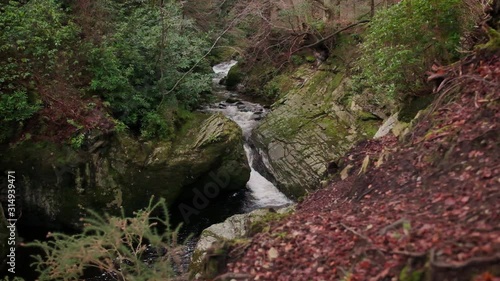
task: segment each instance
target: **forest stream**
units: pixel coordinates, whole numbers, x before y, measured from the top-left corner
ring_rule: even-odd
[[[268,112],[262,105],[244,100],[237,93],[227,90],[220,82],[227,74],[231,67],[235,65],[237,61],[229,61],[214,66],[213,87],[217,102],[208,105],[200,110],[204,112],[211,113],[220,112],[233,121],[242,129],[244,148],[251,170],[250,178],[246,185],[248,189],[241,191],[222,192],[215,198],[211,199],[208,205],[197,215],[192,217],[186,222],[179,210],[179,206],[184,203],[188,203],[193,200],[192,196],[183,196],[170,207],[172,228],[181,223],[184,225],[180,230],[180,240],[186,242],[187,248],[183,260],[183,267],[187,268],[191,256],[199,236],[203,230],[213,224],[218,223],[235,214],[247,213],[259,208],[283,206],[293,202],[277,189],[275,185],[258,172],[256,168],[258,160],[265,164],[265,159],[259,159],[260,154],[251,143],[251,132]],[[29,256],[38,253],[32,248],[22,248],[19,253],[20,267],[23,273],[18,276],[33,280],[37,275],[29,265],[34,261]],[[25,241],[46,240],[46,234],[53,229],[28,229],[20,228],[20,235]],[[93,277],[91,273],[87,280],[108,280],[107,275]],[[68,233],[73,231],[68,229],[58,230]],[[187,237],[193,237],[186,241]]]

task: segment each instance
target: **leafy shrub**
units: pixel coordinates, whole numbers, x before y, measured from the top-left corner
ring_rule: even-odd
[[[69,42],[73,42],[76,38],[78,28],[70,21],[56,0],[33,0],[23,4],[19,1],[10,1],[0,8],[0,52],[0,93],[8,93],[17,90],[22,90],[21,86],[28,87],[31,76],[47,76],[58,64],[58,60],[61,56],[61,51],[65,52],[64,56],[69,57],[72,52]]]
[[[6,93],[0,95],[0,116],[2,116],[0,120],[0,143],[10,138],[15,131],[16,124],[27,119],[28,119],[40,109],[40,105],[29,101],[26,92],[18,90],[13,92],[12,94],[4,94]]]
[[[161,119],[161,113],[166,108],[156,108],[168,98],[168,103],[174,103],[189,108],[195,108],[199,103],[200,95],[210,89],[211,83],[210,69],[207,63],[199,63],[192,73],[185,74],[202,56],[208,41],[196,31],[191,22],[183,17],[180,5],[174,2],[164,2],[161,8],[159,3],[147,3],[142,1],[119,6],[110,3],[109,9],[116,11],[110,21],[113,27],[113,32],[107,35],[101,44],[92,48],[90,59],[90,67],[93,77],[90,86],[90,90],[102,96],[110,105],[115,117],[126,125],[147,138],[164,137],[171,133],[168,129],[167,122]]]
[[[165,139],[172,133],[170,124],[168,124],[166,119],[156,111],[153,111],[146,114],[142,120],[141,136],[146,139]]]
[[[361,46],[362,55],[357,65],[361,73],[353,78],[353,91],[360,93],[367,89],[374,94],[376,99],[381,103],[394,105],[394,103],[408,95],[416,95],[425,88],[424,72],[436,59],[445,63],[456,59],[459,55],[457,49],[462,34],[473,26],[471,20],[465,20],[463,15],[467,10],[461,0],[405,0],[375,15],[364,42]]]
[[[20,91],[16,91],[12,94],[4,94],[0,96],[0,116],[4,116],[2,121],[21,121],[25,120],[29,118],[40,109],[40,105],[35,103],[30,103],[27,96],[26,92]]]
[[[147,208],[135,212],[135,217],[127,217],[122,213],[122,217],[103,217],[94,212],[90,212],[91,217],[84,219],[83,234],[69,235],[58,233],[51,233],[50,236],[54,241],[44,242],[36,241],[27,245],[41,248],[45,255],[38,255],[34,257],[37,261],[33,264],[40,275],[39,280],[81,280],[85,273],[93,269],[98,272],[104,272],[114,279],[119,280],[168,280],[175,275],[173,264],[179,262],[181,246],[177,245],[177,230],[170,230],[166,204],[162,198],[156,204],[152,197]],[[165,231],[159,231],[158,227],[165,227]],[[160,216],[152,217],[157,212]]]

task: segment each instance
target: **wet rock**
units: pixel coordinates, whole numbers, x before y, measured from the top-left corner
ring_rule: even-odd
[[[227,108],[227,105],[224,103],[219,103],[218,106],[218,108],[223,109]]]
[[[256,112],[258,113],[254,113],[251,117],[253,120],[258,121],[262,120],[263,118],[262,114],[257,114],[261,112]]]
[[[220,85],[225,85],[226,83],[226,77],[225,77],[221,79],[220,79],[218,83]]]
[[[242,112],[247,112],[252,111],[244,104],[240,104],[238,105],[237,106],[238,110]]]
[[[253,132],[252,139],[263,156],[264,163],[268,171],[276,181],[278,188],[289,197],[297,198],[312,190],[319,188],[324,177],[327,173],[329,163],[337,162],[344,153],[357,141],[361,139],[371,137],[367,130],[377,131],[379,121],[370,120],[366,121],[360,119],[355,112],[351,111],[338,102],[345,93],[346,80],[342,72],[315,71],[304,67],[299,69],[292,76],[303,77],[305,82],[296,81],[290,78],[279,82],[283,89],[281,98],[273,106],[273,111],[269,112],[263,120]]]
[[[395,114],[389,117],[377,131],[373,138],[375,139],[380,138],[387,135],[391,130],[398,122],[398,115],[396,112]]]
[[[91,152],[82,150],[76,151],[68,146],[60,146],[45,142],[24,142],[1,151],[0,168],[11,169],[19,173],[17,186],[23,208],[23,223],[32,226],[40,225],[57,227],[66,226],[78,227],[79,219],[84,213],[84,209],[91,208],[98,211],[118,214],[121,207],[130,212],[145,207],[152,195],[163,197],[169,202],[173,202],[183,191],[184,187],[197,183],[203,186],[203,180],[210,180],[209,175],[217,176],[224,179],[224,188],[235,190],[244,188],[249,177],[250,171],[242,145],[242,133],[238,125],[219,113],[214,115],[200,114],[188,122],[173,141],[148,142],[142,143],[127,135],[121,134],[108,136],[109,141]]]
[[[226,103],[230,103],[230,104],[239,102],[240,100],[240,99],[233,97],[230,96],[230,97],[226,99]]]
[[[193,274],[200,273],[204,267],[203,265],[206,261],[206,254],[213,245],[220,245],[227,241],[244,238],[248,237],[252,233],[254,225],[270,214],[287,214],[293,212],[296,206],[294,205],[284,207],[272,208],[258,209],[246,214],[239,214],[230,217],[221,223],[215,224],[205,229],[202,233],[194,251],[189,268]]]

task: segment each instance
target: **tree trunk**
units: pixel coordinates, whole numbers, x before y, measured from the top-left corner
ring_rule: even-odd
[[[341,0],[337,0],[336,6],[337,4],[336,11],[337,17],[335,17],[339,20],[340,20],[341,14],[341,10],[340,3],[341,5]]]
[[[372,19],[375,13],[375,0],[371,0],[371,5],[370,16]]]
[[[353,19],[357,18],[356,17],[356,0],[354,0],[352,1],[353,9]]]

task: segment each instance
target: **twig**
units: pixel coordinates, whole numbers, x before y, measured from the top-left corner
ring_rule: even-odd
[[[244,273],[225,273],[215,278],[214,281],[231,280],[250,280],[254,278],[252,275]]]
[[[407,256],[415,258],[422,258],[426,256],[427,254],[427,252],[416,252],[400,251],[394,250],[396,251],[390,251],[390,253],[395,254]]]
[[[369,194],[375,190],[377,189],[373,187],[372,187],[370,188],[369,188],[360,195],[356,197],[356,201],[360,201],[362,199],[367,195]]]
[[[291,55],[300,51],[307,48],[313,47],[326,41],[333,37],[341,32],[356,26],[360,24],[367,23],[371,21],[369,20],[363,20],[358,22],[347,26],[323,38],[324,39],[319,40],[314,43],[304,46],[294,51],[289,55]]]
[[[500,253],[497,253],[496,255],[488,257],[477,257],[469,259],[463,262],[458,263],[454,263],[436,262],[433,256],[434,253],[432,253],[431,260],[431,265],[436,268],[443,269],[450,269],[454,270],[461,269],[467,267],[474,266],[474,267],[485,264],[495,264],[500,262]]]
[[[157,109],[161,107],[165,99],[165,97],[175,90],[182,80],[198,66],[200,62],[204,60],[212,51],[216,46],[222,37],[236,24],[240,17],[246,11],[243,11],[235,18],[233,20],[226,28],[216,39],[212,45],[206,53],[187,71],[183,73],[183,74],[176,82],[172,87],[172,88],[162,95],[162,98],[160,102],[157,107]]]
[[[338,223],[347,230],[358,236],[367,241],[371,243],[372,243],[371,239],[368,237],[362,234],[347,226],[341,222]]]
[[[380,236],[381,235],[383,235],[389,230],[398,227],[398,226],[403,224],[409,221],[405,218],[402,218],[398,220],[383,228],[379,231]]]

